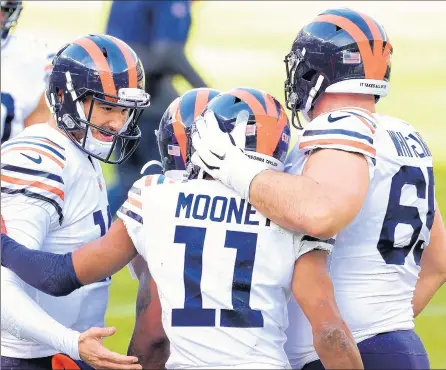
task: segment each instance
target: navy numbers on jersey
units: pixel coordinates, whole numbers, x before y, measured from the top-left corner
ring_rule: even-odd
[[[174,243],[185,244],[184,284],[185,288],[185,298],[184,309],[172,309],[172,327],[180,326],[211,327],[216,327],[216,309],[204,309],[202,300],[201,285],[203,262],[202,258],[206,232],[205,228],[185,226],[177,226],[175,232]],[[233,309],[220,309],[220,326],[224,327],[247,328],[258,328],[263,327],[263,317],[261,311],[250,309],[249,304],[253,269],[257,244],[257,233],[226,231],[225,248],[233,248],[237,250],[233,276],[232,291],[232,299]]]
[[[107,227],[106,229],[104,217],[101,210],[100,210],[93,212],[93,216],[94,224],[99,226],[100,227],[101,237],[104,236],[110,227],[111,226],[112,218],[110,210],[110,206],[107,206],[107,219],[108,219],[107,223]]]
[[[420,199],[425,199],[427,203],[427,210],[425,227],[430,231],[433,224],[434,214],[434,176],[432,167],[427,167],[428,178],[426,179],[420,167],[406,166],[402,166],[398,172],[393,176],[390,191],[389,201],[378,244],[378,249],[386,264],[404,265],[405,259],[414,246],[414,258],[417,265],[419,265],[425,241],[419,239],[421,231],[423,227],[423,222],[420,216],[420,212],[418,208],[413,206],[402,205],[400,202],[403,191],[408,191],[408,189],[404,189],[405,185],[413,185],[416,189],[416,196]],[[403,247],[395,246],[395,233],[396,229],[399,224],[404,224],[409,225],[414,229],[409,244]]]
[[[5,122],[2,123],[2,134],[1,141],[2,143],[8,140],[11,134],[12,126],[12,122],[15,116],[15,105],[13,97],[10,94],[1,92],[1,103],[6,109],[6,115]]]

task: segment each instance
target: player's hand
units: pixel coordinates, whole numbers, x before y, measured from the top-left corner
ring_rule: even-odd
[[[104,347],[102,340],[102,338],[111,336],[116,332],[116,328],[112,327],[104,328],[93,327],[81,334],[79,338],[79,353],[82,360],[86,362],[91,366],[96,369],[142,369],[142,366],[138,362],[138,358],[134,356],[128,356],[119,354],[111,351]]]
[[[246,140],[246,129],[249,117],[248,112],[242,112],[237,118],[234,128],[231,133],[223,132],[220,128],[214,113],[209,110],[203,116],[199,116],[195,121],[191,132],[192,142],[195,152],[192,156],[191,161],[215,179],[220,181],[237,192],[244,198],[249,200],[249,191],[250,183],[257,174],[268,168],[266,164],[250,159],[245,155],[244,151]]]

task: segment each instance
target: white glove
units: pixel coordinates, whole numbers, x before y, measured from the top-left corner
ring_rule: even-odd
[[[203,117],[197,117],[194,123],[195,128],[192,131],[192,144],[195,150],[191,159],[192,163],[198,166],[209,175],[218,180],[235,191],[243,198],[249,201],[249,193],[250,185],[255,176],[269,167],[265,162],[253,160],[247,157],[244,151],[246,140],[246,131],[249,115],[247,111],[240,112],[236,120],[235,126],[231,133],[223,132],[220,128],[214,113],[208,110]]]

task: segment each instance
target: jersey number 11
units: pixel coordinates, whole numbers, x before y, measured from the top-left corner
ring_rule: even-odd
[[[184,274],[185,296],[184,309],[172,309],[172,327],[182,326],[203,327],[216,327],[216,309],[203,308],[201,289],[203,250],[206,232],[206,228],[183,226],[176,226],[174,242],[185,244],[185,257]],[[250,309],[249,303],[253,270],[257,244],[257,233],[226,231],[225,248],[233,248],[237,250],[232,285],[232,301],[233,309],[220,309],[220,327],[249,328],[258,328],[263,327],[263,317],[261,311]]]

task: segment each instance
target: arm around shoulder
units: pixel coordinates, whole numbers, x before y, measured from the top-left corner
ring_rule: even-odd
[[[310,155],[301,176],[267,170],[260,173],[253,179],[250,188],[250,202],[263,214],[276,223],[297,232],[302,232],[321,239],[328,239],[337,233],[351,222],[360,211],[368,190],[369,180],[369,164],[363,155],[335,149],[321,149]]]

